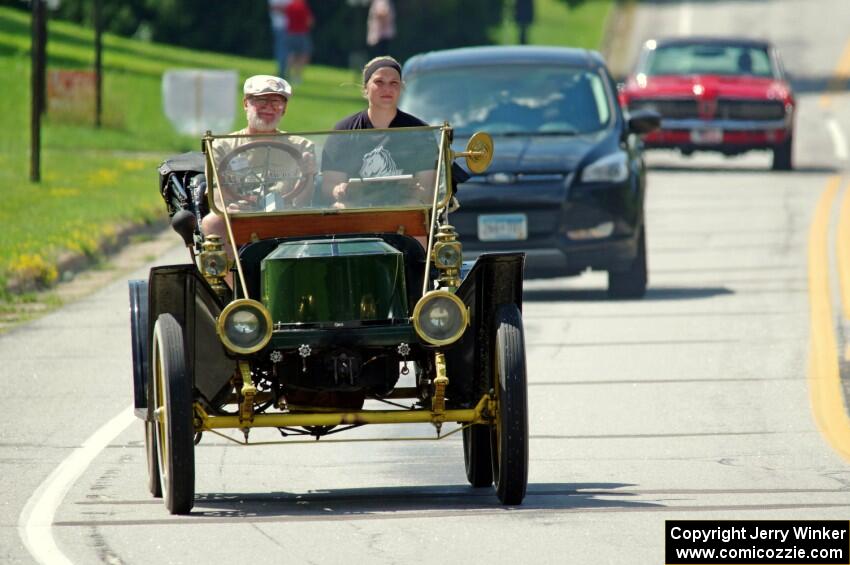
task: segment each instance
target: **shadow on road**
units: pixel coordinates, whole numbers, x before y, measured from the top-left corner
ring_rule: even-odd
[[[661,505],[630,500],[635,494],[616,490],[635,485],[622,483],[538,483],[529,485],[525,501],[521,506],[505,507],[500,504],[492,487],[477,489],[463,485],[446,485],[410,487],[335,489],[305,493],[209,493],[196,495],[194,516],[217,518],[272,518],[290,521],[420,518],[476,514],[502,514],[506,512],[538,512],[542,510],[580,510],[584,509],[656,507]]]
[[[582,301],[610,301],[606,290],[597,289],[593,290],[581,289],[524,289],[523,300],[527,302]],[[647,301],[700,299],[723,295],[732,295],[733,291],[725,287],[678,287],[650,286],[644,297],[636,300]]]

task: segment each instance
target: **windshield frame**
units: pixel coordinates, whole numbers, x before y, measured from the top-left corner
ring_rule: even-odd
[[[202,148],[205,158],[205,171],[207,178],[212,180],[206,195],[211,212],[223,216],[227,213],[218,204],[214,195],[219,185],[218,168],[213,161],[213,141],[221,139],[239,139],[271,141],[301,136],[309,140],[309,136],[321,135],[330,137],[336,135],[354,135],[366,132],[378,134],[385,132],[397,133],[401,131],[441,131],[438,148],[443,146],[443,139],[452,128],[446,124],[436,126],[422,126],[398,128],[375,128],[363,130],[280,131],[273,134],[236,134],[217,135],[208,131],[202,140]],[[270,211],[255,210],[238,212],[238,216],[244,218],[295,215],[320,215],[362,213],[362,212],[383,213],[392,211],[427,210],[433,208],[433,203],[419,205],[411,204],[406,205],[365,207],[345,209],[315,208],[310,207],[285,209]],[[446,189],[443,197],[438,203],[438,209],[447,206],[451,196],[451,167],[443,167],[446,173],[445,180]],[[437,155],[440,162],[449,157],[442,149],[438,149]],[[434,195],[439,194],[440,176],[435,177]],[[439,164],[434,170],[439,171]]]
[[[446,165],[454,158],[448,141],[452,135],[452,128],[446,123],[440,126],[424,126],[409,128],[391,128],[367,130],[341,130],[306,132],[280,132],[273,135],[241,135],[237,134],[215,135],[208,131],[202,141],[207,176],[211,171],[214,184],[208,183],[207,197],[210,207],[210,211],[223,217],[228,241],[234,250],[237,248],[233,227],[233,220],[249,221],[253,218],[285,217],[302,216],[329,216],[342,217],[355,214],[386,214],[412,212],[420,212],[425,215],[427,230],[426,256],[430,262],[433,247],[438,215],[447,208],[453,196],[451,172],[451,166]],[[269,212],[262,211],[240,212],[235,216],[225,207],[221,208],[217,206],[214,187],[220,186],[217,168],[213,162],[213,149],[212,144],[215,139],[242,138],[274,139],[275,137],[335,134],[353,134],[365,131],[379,132],[403,130],[440,131],[432,203],[415,206],[403,206],[341,209],[315,208],[299,208]],[[238,282],[244,297],[248,298],[248,288],[238,251],[233,257],[238,276]],[[445,183],[445,191],[441,200],[439,188],[441,181],[441,175]],[[422,288],[427,288],[428,274],[426,270]]]

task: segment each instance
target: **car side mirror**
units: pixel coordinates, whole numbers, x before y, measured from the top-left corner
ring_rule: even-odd
[[[629,114],[628,121],[628,128],[629,132],[641,135],[650,133],[658,129],[661,123],[661,118],[660,114],[652,110],[637,110]]]

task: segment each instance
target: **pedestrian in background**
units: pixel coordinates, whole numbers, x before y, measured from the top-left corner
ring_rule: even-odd
[[[369,9],[367,21],[367,44],[369,48],[370,57],[377,57],[390,53],[389,44],[396,34],[395,19],[395,10],[391,0],[372,0]]]
[[[269,10],[273,40],[273,53],[278,65],[278,77],[287,77],[288,55],[287,28],[287,20],[285,11],[287,6],[292,0],[268,0]]]
[[[312,44],[310,34],[314,21],[313,14],[306,0],[291,0],[286,7],[285,13],[287,20],[287,32],[289,51],[288,61],[290,78],[293,83],[300,83],[302,79],[303,68],[308,64],[312,50]]]
[[[516,0],[515,5],[515,20],[519,30],[519,43],[525,46],[528,42],[528,29],[534,21],[534,0]]]

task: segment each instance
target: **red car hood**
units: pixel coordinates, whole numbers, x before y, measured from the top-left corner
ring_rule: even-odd
[[[764,99],[788,99],[791,95],[791,90],[788,84],[784,81],[767,78],[742,76],[693,75],[685,76],[656,76],[646,77],[639,80],[635,77],[629,77],[624,93],[629,97],[656,97],[660,96],[683,97],[699,96],[707,99],[721,97]]]

